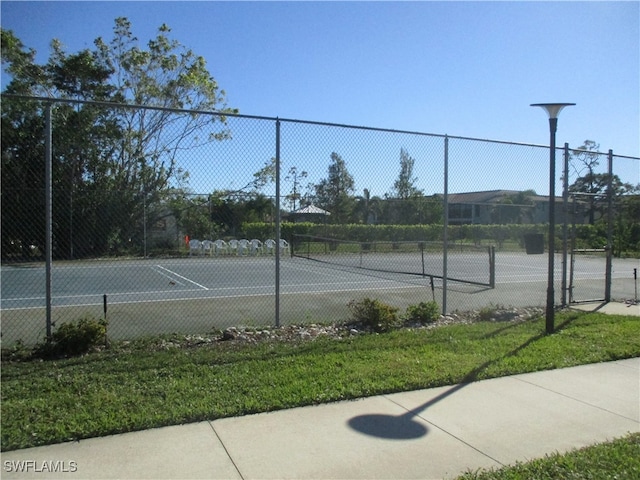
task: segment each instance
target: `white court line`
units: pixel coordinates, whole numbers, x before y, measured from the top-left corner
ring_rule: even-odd
[[[270,293],[242,294],[207,297],[175,298],[174,299],[168,298],[153,300],[121,301],[112,301],[108,305],[129,305],[149,303],[178,302],[204,300],[214,300],[240,298],[253,297],[275,297],[271,291]],[[317,294],[346,292],[355,291],[362,291],[358,287],[351,289],[317,290],[312,290],[301,292],[281,292],[282,295]],[[101,306],[102,302],[97,303],[75,304],[53,306],[57,309],[96,306]],[[411,285],[406,286],[386,287],[382,286],[369,289],[371,290],[398,290],[414,288],[422,288],[421,286]],[[39,307],[24,307],[8,309],[3,309],[8,311],[17,310],[25,310],[45,307],[41,306]]]
[[[546,266],[535,266],[519,264],[513,264],[502,262],[496,262],[496,268],[501,267],[518,267],[523,270],[537,270],[546,271],[548,267]]]
[[[183,286],[186,285],[175,278],[175,274],[172,276],[167,274],[162,271],[160,271],[153,267],[151,267],[152,270],[157,273],[167,278],[168,278],[178,284]],[[158,265],[154,266],[162,269],[163,267],[162,267]]]
[[[376,290],[394,288],[411,288],[416,285],[391,287],[385,285],[401,283],[393,280],[385,279],[378,279],[372,283],[380,284],[380,286],[370,287],[372,281],[368,280],[344,282],[341,285],[351,285],[351,287],[343,290],[336,289],[326,290],[310,290],[290,292],[281,292],[281,294],[296,294],[345,291],[354,291],[366,287]],[[230,294],[215,295],[211,297],[180,297],[164,299],[148,299],[136,301],[128,301],[114,302],[114,304],[139,303],[144,303],[160,301],[175,301],[192,300],[202,298],[231,298],[251,296],[274,296],[273,292],[265,294]],[[158,290],[160,291],[118,292],[110,292],[108,296],[130,296],[175,294],[177,290]],[[212,293],[237,290],[244,287],[238,286],[219,287],[180,290],[179,293],[199,292],[203,289]],[[103,294],[94,294],[66,295],[53,296],[53,300],[62,300],[72,298],[94,298]],[[43,301],[47,297],[41,296],[35,297],[24,297],[5,299],[6,302]],[[316,282],[303,284],[307,288],[321,288],[327,285],[334,285],[336,282]],[[44,305],[22,307],[2,308],[1,311],[22,310],[36,308],[44,308]],[[70,306],[97,305],[99,303],[83,303],[85,304],[54,305],[55,309]],[[274,284],[252,286],[256,290],[275,288]],[[284,283],[281,287],[297,287],[302,285],[298,283]],[[156,272],[164,275],[162,272]]]
[[[112,292],[107,295],[112,296],[123,296],[146,295],[160,295],[164,294],[175,293],[177,290],[164,290],[166,291],[138,292]],[[102,293],[98,294],[67,295],[53,296],[52,300],[59,300],[73,298],[89,298],[102,297]],[[46,297],[42,296],[43,297],[26,297],[3,299],[3,301],[7,302],[42,301],[46,300]],[[41,305],[22,307],[0,308],[1,311],[27,310],[37,308],[45,308],[45,304]],[[53,305],[53,308],[61,308],[69,306],[85,306],[100,305],[103,303],[82,303],[84,304]],[[186,292],[201,292],[203,289],[189,289],[185,290],[180,290],[181,293]],[[124,301],[119,303],[137,303]],[[152,302],[157,300],[147,300]]]
[[[175,276],[193,284],[205,290],[209,290],[210,289],[200,284],[174,272],[160,265],[156,265],[156,267],[166,271]]]
[[[121,295],[125,296],[130,295],[153,295],[169,293],[175,293],[175,290],[169,290],[163,291],[151,290],[153,291],[123,292],[110,292],[109,295]],[[53,299],[82,298],[88,298],[102,295],[102,293],[92,293],[88,294],[53,295]],[[155,266],[167,271],[176,277],[182,278],[200,288],[196,290],[182,290],[182,292],[209,290],[209,288],[203,286],[159,265]],[[26,301],[43,300],[47,298],[43,296],[35,296],[33,297],[28,297],[4,298],[3,301],[22,302]],[[152,267],[150,267],[154,272],[173,280],[180,285],[185,286],[185,284],[177,280],[173,277],[161,271],[156,270]],[[9,309],[5,308],[1,310],[13,310],[29,308],[39,308],[37,307],[18,307]]]
[[[341,285],[351,285],[351,288],[341,288],[327,289],[321,288],[327,285],[331,285],[335,283],[321,283],[303,284],[307,288],[311,287],[311,290],[281,292],[281,295],[289,295],[334,293],[356,291],[361,291],[364,286],[369,290],[394,290],[416,288],[423,288],[423,285],[387,285],[399,283],[392,280],[383,280],[376,283],[381,285],[371,286],[369,281],[358,281],[346,282]],[[128,301],[111,301],[109,305],[135,304],[178,301],[188,301],[238,298],[251,297],[274,297],[274,292],[263,293],[229,294],[215,294],[216,291],[221,292],[227,290],[237,290],[239,287],[222,287],[204,290],[212,292],[214,296],[196,297],[183,297],[156,299],[147,299]],[[92,303],[54,305],[55,309],[77,307],[102,305],[102,302]],[[37,306],[32,306],[8,308],[1,308],[2,311],[28,310],[36,308],[44,308],[44,304]],[[130,296],[151,293],[149,292],[124,292],[120,293],[110,293],[109,296]],[[96,297],[97,294],[88,294],[86,295],[67,295],[53,298],[57,299],[91,297]],[[176,290],[152,291],[152,295],[167,293],[176,293]],[[267,288],[271,289],[275,286],[270,284],[252,287],[258,290]],[[203,291],[200,288],[191,290],[181,290],[180,293],[197,292]],[[44,300],[45,297],[32,297],[27,300]],[[285,287],[300,286],[299,283],[282,285]],[[24,299],[10,299],[14,301],[19,301]]]

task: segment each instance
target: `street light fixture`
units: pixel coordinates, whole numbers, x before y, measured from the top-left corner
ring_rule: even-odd
[[[554,266],[555,244],[555,163],[556,135],[558,116],[561,110],[567,106],[574,106],[576,103],[541,103],[539,104],[531,104],[531,106],[540,107],[546,110],[549,116],[550,138],[550,170],[549,193],[549,222],[548,245],[548,279],[547,292],[546,315],[546,333],[550,334],[554,332],[554,316],[555,312],[554,285]]]

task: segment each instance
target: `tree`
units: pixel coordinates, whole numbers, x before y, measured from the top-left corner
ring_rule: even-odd
[[[28,226],[21,222],[33,213],[44,209],[44,197],[39,198],[34,192],[43,191],[44,179],[31,175],[32,170],[37,169],[44,170],[44,147],[42,142],[37,140],[38,133],[44,131],[44,122],[33,105],[27,102],[8,102],[3,99],[0,135],[2,148],[1,161],[1,204],[2,252],[3,258],[26,256],[29,244],[34,240],[44,246],[44,217],[40,216]],[[26,48],[18,38],[10,31],[0,30],[1,53],[2,63],[7,73],[13,75],[22,72],[26,73],[24,81],[10,83],[5,90],[10,93],[19,94],[29,93],[31,84],[42,75],[40,68],[34,65],[35,51]]]
[[[229,138],[229,131],[224,127],[225,117],[220,117],[223,127],[217,129],[215,116],[172,111],[165,109],[183,109],[237,114],[237,110],[226,108],[224,92],[207,70],[205,59],[168,37],[170,30],[165,24],[159,28],[157,37],[149,41],[146,49],[139,48],[137,39],[132,35],[130,22],[124,17],[115,19],[114,38],[107,44],[99,37],[95,42],[98,58],[113,69],[112,79],[115,89],[112,99],[118,102],[163,108],[155,110],[125,108],[118,112],[118,122],[124,134],[109,161],[109,190],[125,193],[118,214],[127,217],[126,212],[131,212],[128,224],[135,228],[140,216],[140,197],[150,202],[162,201],[162,192],[172,186],[172,181],[185,182],[184,173],[176,167],[176,159],[179,152],[209,142],[219,141]]]
[[[415,161],[404,148],[401,148],[400,153],[400,172],[398,177],[393,186],[391,197],[403,200],[406,200],[418,194],[423,193],[415,185],[418,179],[412,175]]]
[[[381,205],[382,199],[376,195],[372,197],[369,190],[365,188],[363,191],[363,195],[356,197],[356,206],[354,212],[355,223],[376,224],[380,222],[381,210]]]
[[[156,37],[143,48],[132,34],[130,22],[124,17],[115,19],[114,38],[107,44],[100,37],[94,41],[95,49],[68,55],[58,41],[52,41],[52,54],[44,67],[34,63],[34,50],[29,50],[10,32],[2,31],[2,59],[12,79],[4,92],[73,99],[96,100],[143,105],[157,109],[128,108],[107,109],[91,105],[58,105],[54,111],[55,146],[54,184],[59,184],[62,191],[68,191],[69,221],[59,218],[53,221],[58,229],[71,229],[71,220],[81,207],[84,217],[94,217],[93,239],[83,239],[81,243],[89,246],[92,254],[101,254],[117,245],[126,245],[138,232],[147,211],[146,205],[164,202],[169,189],[188,183],[188,172],[179,169],[176,160],[179,153],[199,145],[229,138],[225,115],[238,112],[226,106],[225,95],[207,69],[205,60],[169,37],[170,28],[162,24]],[[12,128],[3,139],[3,183],[16,184],[9,179],[20,173],[15,152],[22,148],[14,143],[28,122],[42,118],[42,106],[31,102],[29,114],[16,112],[25,106],[13,101],[6,109],[4,101],[2,107],[3,124]],[[32,151],[33,176],[42,178],[42,169],[38,164],[44,155]],[[184,113],[176,109],[217,111],[221,116]],[[72,237],[59,231],[55,239]],[[3,193],[3,227],[6,201]],[[6,137],[15,140],[6,144]]]
[[[289,170],[288,174],[285,178],[285,181],[292,181],[292,188],[290,193],[285,196],[286,201],[291,205],[291,210],[297,210],[296,202],[300,202],[302,198],[302,195],[300,191],[300,180],[306,178],[309,174],[305,171],[301,171],[299,172],[296,166],[292,166]]]
[[[579,176],[583,176],[585,169],[588,174],[593,175],[595,169],[599,164],[599,155],[598,151],[601,146],[594,141],[586,139],[581,146],[571,152],[570,163],[573,168],[578,175]]]
[[[583,145],[571,153],[571,163],[579,177],[569,187],[570,192],[576,194],[576,202],[585,206],[588,223],[595,226],[605,237],[607,228],[607,210],[609,206],[608,197],[610,184],[614,211],[614,253],[618,255],[625,250],[637,250],[640,240],[640,225],[638,212],[640,185],[634,185],[624,182],[616,175],[611,176],[607,173],[597,173],[596,168],[600,161],[599,145],[590,140],[586,140]]]
[[[2,150],[0,176],[1,174],[1,204],[2,254],[3,258],[22,258],[28,255],[28,246],[34,244],[44,247],[45,226],[44,215],[44,175],[32,175],[34,171],[44,172],[45,166],[43,141],[37,135],[44,132],[44,123],[41,115],[24,102],[24,109],[8,107],[15,102],[2,100],[1,136]]]
[[[592,225],[600,218],[605,215],[607,207],[607,194],[610,177],[608,173],[596,173],[595,169],[599,164],[600,157],[599,144],[591,140],[585,140],[584,144],[571,152],[571,164],[578,176],[574,183],[569,186],[569,192],[577,194],[577,201],[587,205],[588,223]],[[612,193],[614,199],[621,199],[626,195],[634,192],[636,188],[630,184],[622,182],[618,175],[613,175],[611,179]]]
[[[600,188],[595,184],[599,181],[596,176],[595,169],[599,164],[599,159],[600,155],[598,152],[600,145],[591,140],[585,140],[582,146],[571,152],[570,160],[570,164],[578,176],[577,180],[569,187],[569,191],[575,193],[582,193],[587,199],[589,206],[589,224],[593,224],[595,219],[597,195]]]
[[[193,239],[208,239],[213,238],[217,226],[212,217],[212,206],[211,198],[204,195],[191,195],[179,190],[172,192],[170,197],[167,202],[167,206],[171,213],[175,218],[181,232]]]
[[[93,238],[84,236],[82,232],[88,232],[96,219],[89,210],[90,202],[83,196],[91,192],[87,185],[91,178],[88,169],[111,151],[110,141],[119,135],[107,112],[94,106],[74,107],[62,104],[53,109],[53,140],[52,177],[54,209],[54,256],[73,256],[74,244],[87,246],[95,243]],[[2,199],[3,241],[24,244],[28,241],[44,248],[44,132],[43,105],[39,102],[8,98],[2,101],[2,178],[3,184]],[[2,59],[6,71],[13,78],[4,92],[25,95],[53,95],[65,98],[77,98],[81,86],[85,98],[104,100],[110,89],[103,84],[111,72],[86,50],[70,56],[63,55],[59,42],[52,42],[53,52],[47,65],[33,64],[35,52],[27,49],[10,31],[2,31]],[[76,222],[77,238],[70,234],[74,216],[78,217],[82,212],[83,222]],[[104,240],[107,236],[95,235]]]
[[[6,65],[4,69],[13,78],[9,85],[5,87],[5,93],[22,94],[26,95],[33,94],[32,89],[43,82],[46,76],[43,67],[35,64],[35,56],[37,52],[32,49],[28,49],[10,30],[0,29],[0,37],[2,65]]]
[[[634,252],[637,254],[640,250],[640,183],[628,190],[626,195],[618,197],[615,207],[614,253],[619,256],[626,251]]]
[[[594,224],[600,218],[605,216],[608,204],[607,199],[607,194],[610,177],[608,173],[592,173],[578,178],[569,188],[570,192],[581,194],[586,194],[587,200],[585,201],[578,196],[578,201],[582,201],[588,205],[588,224]],[[612,193],[614,199],[618,199],[625,195],[634,191],[634,186],[630,184],[622,182],[616,174],[611,177]]]
[[[526,223],[533,223],[532,210],[534,203],[531,197],[538,195],[534,190],[528,190],[509,195],[504,195],[502,199],[493,208],[491,213],[492,223],[499,224],[517,223],[521,224]]]
[[[209,196],[210,208],[210,212],[211,220],[217,229],[225,232],[230,231],[234,232],[239,225],[235,220],[235,217],[232,203],[223,191],[215,191]]]
[[[349,217],[353,208],[353,200],[352,195],[354,191],[354,180],[348,171],[345,162],[339,154],[333,152],[331,155],[331,162],[328,168],[328,177],[320,181],[315,187],[317,201],[319,206],[331,213],[331,218],[334,223],[345,223]]]
[[[400,151],[400,170],[399,175],[394,184],[388,199],[388,211],[389,219],[392,223],[403,224],[413,224],[424,223],[425,214],[426,214],[422,200],[424,196],[422,191],[416,187],[417,178],[413,174],[413,170],[415,161],[403,147]]]

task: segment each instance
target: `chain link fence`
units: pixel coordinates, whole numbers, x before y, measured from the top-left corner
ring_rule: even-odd
[[[2,96],[2,344],[39,342],[61,323],[87,317],[108,319],[108,335],[115,340],[170,333],[200,334],[239,325],[260,328],[303,323],[338,322],[348,318],[348,302],[366,297],[377,298],[400,309],[425,301],[436,301],[444,313],[496,306],[542,306],[546,305],[549,147],[438,135],[271,118],[125,106],[78,101]],[[593,144],[580,148],[558,148],[559,175],[556,207],[557,305],[598,298],[628,299],[634,295],[633,273],[640,249],[639,159],[599,153]]]

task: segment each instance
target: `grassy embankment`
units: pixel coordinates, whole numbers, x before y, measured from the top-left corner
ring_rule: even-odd
[[[640,317],[568,312],[558,314],[556,319],[557,333],[544,335],[544,318],[520,323],[480,322],[468,325],[454,325],[425,330],[400,330],[389,333],[351,336],[340,339],[321,338],[304,342],[266,342],[255,345],[219,342],[192,348],[176,348],[166,339],[149,339],[114,345],[110,349],[76,358],[48,361],[2,362],[2,451],[174,424],[254,413],[394,392],[448,385],[520,373],[640,356]]]

